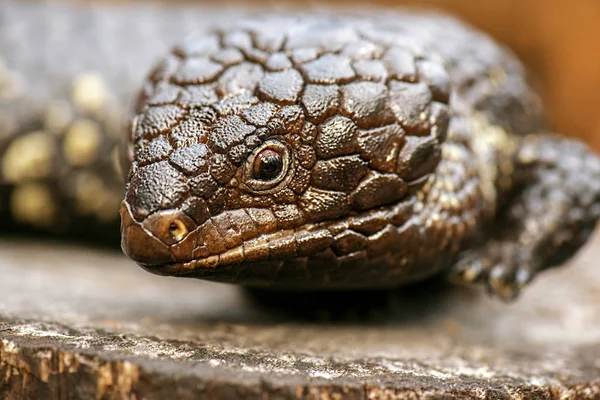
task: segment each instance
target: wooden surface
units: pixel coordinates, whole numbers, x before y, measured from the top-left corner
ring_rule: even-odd
[[[475,291],[452,290],[435,283],[389,293],[293,297],[279,296],[274,303],[256,302],[234,287],[183,279],[158,277],[146,273],[117,253],[49,243],[0,239],[0,399],[125,399],[196,398],[202,394],[209,398],[416,399],[449,396],[472,398],[600,398],[600,238],[596,238],[568,268],[552,270],[540,277],[515,304],[505,305]]]

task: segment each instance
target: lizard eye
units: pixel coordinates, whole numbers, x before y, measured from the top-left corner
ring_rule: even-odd
[[[246,164],[245,177],[246,184],[252,191],[263,191],[274,188],[284,180],[288,174],[291,158],[288,148],[283,144],[277,141],[272,140],[264,144],[255,150],[250,156]]]
[[[252,176],[255,179],[263,181],[271,181],[277,178],[281,173],[283,169],[283,161],[280,153],[268,148],[258,153],[254,159],[253,165]]]

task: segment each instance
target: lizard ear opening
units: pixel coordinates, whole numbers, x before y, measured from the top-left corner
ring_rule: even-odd
[[[287,145],[277,140],[269,140],[252,152],[244,166],[243,176],[244,180],[244,184],[249,191],[256,193],[270,193],[286,185],[292,177],[292,154]]]

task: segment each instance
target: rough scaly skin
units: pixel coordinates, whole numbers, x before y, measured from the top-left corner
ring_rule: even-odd
[[[600,163],[582,144],[542,133],[539,100],[526,82],[520,63],[482,34],[444,16],[408,14],[344,16],[267,16],[247,19],[227,18],[216,31],[197,35],[176,48],[151,74],[141,93],[133,125],[130,155],[133,159],[125,200],[121,207],[124,251],[154,273],[204,278],[255,286],[300,290],[395,287],[445,271],[457,282],[483,282],[502,298],[511,298],[541,269],[562,263],[582,245],[599,217]],[[11,130],[3,130],[0,148],[4,163],[14,175],[14,160],[6,156],[21,138],[31,139],[31,130],[49,131],[52,124],[24,104],[53,104],[51,100],[67,96],[81,118],[103,124],[116,117],[114,110],[104,113],[79,106],[70,89],[74,79],[92,67],[101,73],[114,105],[129,102],[135,79],[102,62],[130,54],[129,64],[139,74],[168,42],[183,35],[184,27],[212,17],[135,6],[130,10],[144,29],[139,42],[130,45],[101,42],[118,36],[119,22],[128,20],[123,10],[87,17],[86,29],[101,32],[73,54],[73,70],[57,69],[64,78],[56,96],[44,75],[19,57],[5,59],[8,68],[33,79],[40,91],[3,102]],[[15,219],[48,227],[90,226],[79,222],[82,214],[102,215],[109,202],[99,202],[91,209],[73,207],[73,202],[87,204],[72,176],[59,171],[89,172],[118,199],[121,187],[112,169],[108,150],[98,152],[94,162],[75,166],[63,139],[64,126],[54,137],[62,151],[51,152],[51,173],[8,179],[4,167],[1,193],[13,197],[32,183],[52,192],[55,213],[43,217],[40,208],[10,208]],[[252,179],[254,160],[266,147],[283,155],[285,172],[272,183]],[[77,24],[60,23],[80,18],[83,12],[43,6],[42,14],[73,30],[69,36],[76,38]],[[100,128],[103,150],[115,147],[117,129]],[[3,6],[14,14],[39,12],[19,5]],[[10,56],[14,35],[4,35],[0,45]],[[18,31],[11,17],[0,26],[10,33]],[[59,52],[49,51],[49,63],[64,59]],[[95,217],[95,229],[102,231],[105,219]],[[78,83],[96,84],[89,74]],[[77,60],[87,47],[97,50]]]
[[[419,280],[447,269],[454,281],[464,282],[483,281],[502,298],[513,298],[538,270],[563,262],[585,241],[599,216],[600,162],[580,144],[543,134],[526,135],[539,130],[539,106],[516,61],[488,39],[442,16],[404,14],[392,16],[272,16],[235,21],[177,46],[151,74],[140,99],[132,130],[133,161],[123,208],[122,246],[126,253],[151,272],[283,289],[305,290],[375,288],[395,286]],[[284,165],[278,177],[258,183],[254,173],[266,148],[280,152]]]

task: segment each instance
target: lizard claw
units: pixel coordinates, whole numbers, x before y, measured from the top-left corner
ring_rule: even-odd
[[[448,275],[448,279],[454,284],[469,285],[481,281],[482,277],[485,275],[486,271],[489,267],[486,262],[478,257],[477,252],[470,252],[464,254],[451,268]]]
[[[534,277],[535,265],[528,252],[524,251],[516,243],[501,243],[495,242],[481,248],[464,253],[449,271],[449,281],[456,284],[470,285],[480,283],[484,283],[489,293],[507,302],[516,299],[521,291]]]

